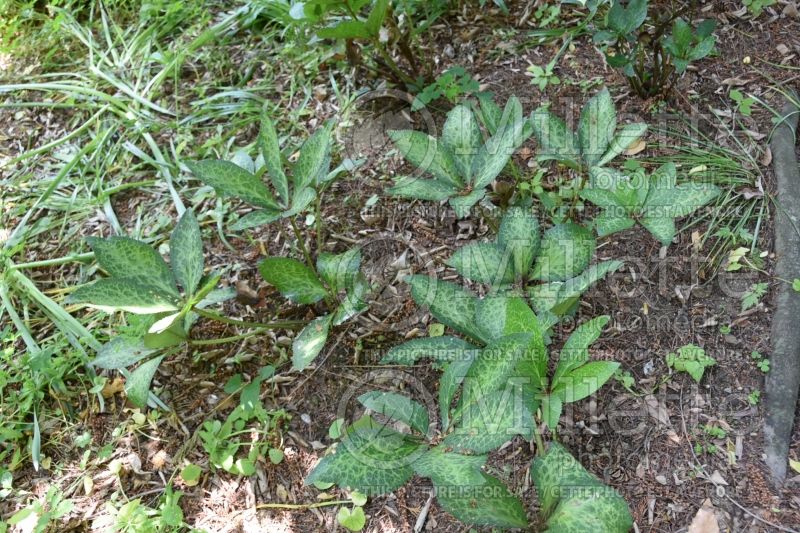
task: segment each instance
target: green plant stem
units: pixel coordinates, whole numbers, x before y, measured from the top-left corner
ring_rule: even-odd
[[[256,509],[293,509],[297,510],[302,509],[308,509],[338,505],[345,505],[353,503],[349,500],[338,500],[334,501],[327,501],[304,504],[294,504],[266,503],[256,505]]]
[[[307,321],[279,321],[268,323],[263,323],[244,321],[230,318],[217,314],[213,312],[198,308],[193,308],[192,311],[200,316],[223,323],[233,325],[252,328],[271,329],[297,329],[306,325]]]
[[[289,219],[289,220],[294,233],[297,240],[297,244],[301,249],[307,264],[312,271],[316,272],[316,267],[309,251],[306,245],[304,238],[297,225],[293,217]]]
[[[538,425],[535,425],[534,430],[534,438],[536,446],[536,456],[542,456],[545,452],[545,448],[544,444]]]
[[[94,252],[87,252],[87,253],[71,255],[59,258],[50,259],[24,263],[19,263],[13,264],[8,267],[8,270],[19,270],[31,268],[36,268],[61,265],[72,262],[84,262],[94,258]]]
[[[187,342],[191,345],[201,346],[208,345],[224,344],[229,342],[233,342],[251,337],[254,333],[251,332],[247,333],[233,336],[215,339],[190,340]]]

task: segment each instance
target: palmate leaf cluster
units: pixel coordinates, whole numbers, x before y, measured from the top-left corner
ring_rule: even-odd
[[[363,406],[372,412],[405,425],[409,431],[402,432],[368,414],[351,425],[334,453],[322,459],[306,482],[330,482],[371,494],[379,494],[397,489],[415,474],[432,480],[440,506],[465,523],[505,528],[524,527],[528,524],[522,503],[496,478],[484,472],[486,454],[519,435],[530,440],[533,430],[533,415],[541,406],[548,426],[556,427],[562,403],[577,401],[593,393],[609,379],[619,365],[610,361],[588,361],[588,346],[596,340],[609,317],[600,317],[579,327],[565,344],[554,374],[548,375],[548,358],[542,330],[533,310],[519,297],[491,296],[481,299],[454,284],[422,276],[414,276],[409,280],[416,303],[427,306],[435,318],[466,338],[450,335],[411,340],[390,350],[381,363],[410,366],[422,358],[432,358],[444,367],[438,394],[440,430],[432,426],[427,408],[413,399],[395,392],[374,391],[358,397]],[[596,510],[619,506],[615,498],[606,504],[603,496]],[[577,462],[571,468],[588,476]]]
[[[431,175],[433,179],[425,179],[415,176],[406,176],[398,178],[394,186],[386,191],[391,195],[430,201],[448,201],[458,217],[466,217],[470,209],[485,196],[487,186],[499,175],[510,159],[513,152],[532,134],[527,118],[523,117],[521,104],[516,97],[511,97],[508,102],[492,133],[485,142],[478,122],[472,110],[463,105],[456,106],[448,113],[441,137],[436,138],[422,132],[411,130],[398,130],[388,133],[396,148],[409,163]]]
[[[186,210],[172,232],[170,240],[170,265],[166,262],[156,250],[146,243],[126,237],[92,238],[87,239],[100,266],[109,276],[79,287],[68,297],[67,302],[80,303],[109,312],[122,311],[144,315],[154,315],[155,321],[144,338],[115,337],[101,349],[92,364],[98,368],[117,369],[131,366],[154,354],[160,349],[181,343],[186,339],[188,327],[194,319],[190,312],[195,306],[201,307],[213,301],[220,301],[231,296],[229,291],[213,291],[219,280],[219,275],[204,276],[203,246],[199,225],[192,211]],[[126,388],[129,399],[137,405],[145,405],[150,382],[161,360],[161,355],[142,364],[127,379]]]
[[[534,134],[539,144],[537,158],[541,161],[554,160],[578,170],[585,170],[594,166],[602,167],[610,162],[642,137],[648,128],[645,123],[630,123],[618,130],[616,109],[607,87],[603,88],[585,104],[581,111],[577,133],[572,131],[564,121],[546,108],[539,108],[533,112],[530,118]]]
[[[211,159],[185,163],[198,180],[214,188],[219,196],[237,198],[257,209],[245,215],[232,226],[232,230],[241,230],[267,224],[285,218],[289,218],[306,212],[317,197],[345,170],[353,166],[348,160],[331,172],[331,140],[329,126],[320,128],[302,144],[297,160],[293,164],[285,161],[281,154],[278,137],[272,121],[265,112],[262,117],[258,143],[260,155],[249,169],[234,162],[220,159]],[[271,188],[262,178],[266,172]]]
[[[448,264],[467,279],[491,285],[495,291],[510,291],[514,282],[522,282],[523,288],[540,317],[548,326],[555,317],[562,316],[572,310],[581,294],[599,279],[621,267],[621,261],[607,261],[589,266],[596,247],[596,242],[591,232],[585,227],[575,223],[564,223],[555,225],[540,235],[538,220],[529,208],[514,207],[507,210],[501,221],[496,239],[492,242],[471,243],[460,248],[448,259]],[[530,284],[534,281],[544,282],[539,284]]]
[[[371,288],[365,276],[360,272],[361,256],[360,249],[354,248],[340,254],[321,253],[316,262],[316,271],[296,259],[281,257],[268,257],[259,264],[259,271],[266,281],[277,288],[282,295],[293,302],[301,304],[313,304],[325,299],[335,304],[331,313],[316,317],[294,338],[292,360],[294,369],[303,370],[315,359],[324,346],[331,328],[341,324],[367,309],[366,298]]]
[[[676,166],[672,163],[666,163],[660,167],[650,176],[646,176],[642,168],[630,176],[613,169],[595,167],[591,169],[591,176],[588,187],[580,193],[583,198],[600,207],[604,210],[594,221],[598,235],[602,237],[630,228],[638,222],[666,247],[676,235],[675,219],[688,215],[716,198],[720,193],[719,188],[712,184],[694,183],[676,184]]]

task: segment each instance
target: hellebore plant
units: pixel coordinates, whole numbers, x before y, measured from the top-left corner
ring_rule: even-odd
[[[354,248],[340,254],[321,253],[318,257],[315,270],[295,259],[280,257],[268,257],[259,263],[259,270],[266,281],[277,288],[282,295],[293,302],[301,304],[314,304],[324,299],[331,312],[315,318],[294,338],[292,360],[294,369],[303,370],[315,359],[324,346],[331,328],[339,325],[367,309],[366,298],[371,288],[365,276],[360,272],[361,256],[360,249]]]
[[[433,176],[433,179],[423,179],[413,176],[402,177],[386,192],[391,195],[430,201],[448,201],[460,218],[466,217],[472,207],[484,198],[487,186],[497,177],[509,161],[514,150],[524,142],[531,130],[522,114],[521,103],[513,96],[507,103],[493,134],[483,143],[483,135],[473,112],[464,105],[457,106],[448,113],[441,137],[437,139],[422,132],[410,130],[393,131],[389,134],[397,149],[409,163]]]
[[[576,223],[558,224],[549,229],[540,237],[539,221],[529,209],[515,207],[507,210],[501,221],[497,237],[494,242],[468,244],[456,250],[447,263],[468,280],[490,284],[495,291],[509,291],[515,282],[521,283],[523,291],[527,293],[542,322],[549,326],[562,316],[574,309],[581,294],[598,280],[623,266],[620,261],[606,261],[589,267],[597,243],[588,229]],[[534,281],[545,282],[533,285]]]
[[[348,427],[333,453],[323,458],[305,481],[309,483],[332,483],[370,494],[380,494],[397,489],[415,474],[432,480],[440,506],[465,523],[506,528],[520,528],[528,525],[522,502],[506,488],[501,480],[484,472],[487,454],[519,435],[527,439],[536,438],[539,457],[534,464],[534,481],[542,492],[543,517],[552,526],[580,526],[589,515],[609,532],[626,532],[632,523],[625,501],[586,472],[577,461],[567,462],[559,454],[569,455],[556,444],[546,452],[533,415],[541,408],[541,420],[555,429],[563,403],[580,400],[593,393],[609,379],[619,364],[605,361],[588,362],[588,346],[597,338],[608,317],[601,317],[578,328],[565,345],[553,377],[547,378],[548,358],[541,327],[534,313],[520,297],[495,296],[479,299],[456,285],[416,275],[409,280],[415,302],[428,306],[435,319],[467,337],[445,336],[411,340],[392,349],[381,363],[410,366],[423,357],[430,357],[444,367],[438,397],[440,425],[438,431],[426,407],[406,395],[384,391],[367,392],[358,399],[369,412]],[[586,482],[589,489],[597,489],[591,505],[583,506],[566,491],[555,490],[577,486],[576,481]],[[400,431],[380,418],[401,423],[408,431]],[[573,516],[564,516],[566,507],[579,507]],[[556,464],[565,468],[553,473]]]
[[[204,275],[203,247],[199,225],[192,211],[187,209],[174,229],[170,239],[170,265],[166,263],[156,250],[147,244],[127,237],[87,238],[99,265],[110,276],[79,287],[68,297],[67,302],[80,303],[109,312],[122,311],[143,315],[153,315],[155,320],[144,338],[116,337],[104,346],[92,364],[98,368],[119,369],[133,365],[163,349],[183,343],[187,338],[188,329],[196,318],[195,312],[213,318],[219,318],[215,314],[203,311],[202,307],[226,300],[234,295],[229,290],[214,290],[220,279],[218,274]],[[150,382],[164,354],[140,364],[127,380],[126,389],[129,399],[142,407],[146,402]]]
[[[667,247],[676,235],[675,219],[688,215],[716,198],[720,193],[719,188],[712,184],[696,183],[676,184],[676,166],[672,163],[667,163],[659,167],[649,178],[641,168],[629,176],[612,169],[595,167],[591,169],[589,186],[581,192],[581,197],[603,209],[600,215],[593,220],[599,237],[606,236],[629,228],[638,223],[646,229],[660,242]]]

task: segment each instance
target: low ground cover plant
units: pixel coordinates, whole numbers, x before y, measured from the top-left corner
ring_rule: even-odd
[[[314,304],[324,299],[330,312],[314,319],[294,338],[292,361],[294,370],[303,370],[313,361],[323,348],[331,328],[341,324],[367,309],[368,305],[366,300],[371,288],[364,274],[360,271],[361,259],[361,251],[357,247],[339,254],[323,253],[319,255],[314,268],[292,258],[280,257],[267,257],[259,263],[259,271],[266,281],[277,288],[282,295],[293,302],[301,304]]]
[[[507,489],[501,480],[485,472],[486,454],[518,435],[537,441],[538,458],[534,464],[534,479],[541,492],[544,519],[553,527],[560,525],[575,527],[588,515],[606,526],[605,531],[627,531],[632,521],[626,504],[619,496],[587,473],[576,460],[564,461],[567,451],[555,444],[546,449],[537,428],[537,419],[555,431],[563,403],[578,401],[592,394],[614,374],[620,364],[608,361],[589,361],[588,347],[598,336],[609,317],[600,317],[579,327],[564,345],[554,374],[548,375],[549,358],[542,329],[532,309],[520,297],[492,296],[480,299],[453,284],[417,275],[409,280],[416,303],[428,306],[433,317],[467,338],[448,336],[415,339],[390,350],[381,363],[411,365],[421,358],[432,358],[443,368],[438,397],[440,428],[431,422],[427,409],[413,398],[394,392],[372,391],[357,398],[373,415],[366,414],[347,427],[334,453],[323,458],[308,477],[306,483],[333,483],[373,495],[389,492],[405,484],[414,474],[431,479],[440,505],[460,520],[470,524],[509,528],[528,526],[522,502]],[[597,489],[593,504],[585,507],[569,496],[569,487]],[[376,416],[403,423],[408,431],[399,431]],[[578,503],[578,512],[567,510]]]

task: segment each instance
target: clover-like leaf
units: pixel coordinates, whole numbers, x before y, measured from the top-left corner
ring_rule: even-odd
[[[314,303],[324,298],[328,293],[313,271],[301,262],[294,259],[281,257],[267,257],[259,265],[259,270],[263,278],[270,284],[275,286],[283,296],[297,303],[304,304]]]
[[[186,210],[171,234],[170,243],[170,257],[171,267],[178,282],[183,288],[187,296],[194,294],[198,287],[203,274],[204,259],[202,238],[197,220],[191,210]]]

